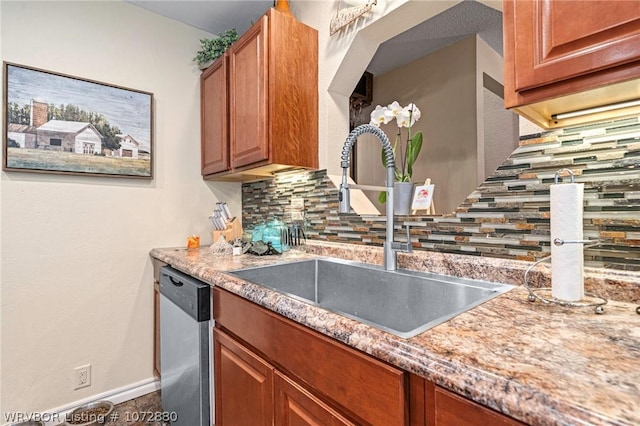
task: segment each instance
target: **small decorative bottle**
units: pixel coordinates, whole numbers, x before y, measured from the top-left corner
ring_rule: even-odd
[[[275,5],[275,9],[286,14],[293,16],[290,9],[288,0],[276,0]]]

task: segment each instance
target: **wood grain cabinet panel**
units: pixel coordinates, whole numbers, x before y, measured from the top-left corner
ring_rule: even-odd
[[[160,268],[167,264],[157,259],[152,259],[154,281],[153,282],[154,287],[153,290],[153,298],[154,314],[153,325],[154,329],[153,334],[153,373],[156,378],[160,379],[160,310]]]
[[[232,169],[269,159],[267,131],[266,127],[268,114],[266,99],[268,77],[267,62],[268,19],[264,16],[260,21],[249,29],[234,45],[229,54],[230,62],[230,126],[231,147],[232,151],[231,162]]]
[[[590,1],[581,6],[574,1],[543,0],[514,2],[515,13],[514,30],[515,34],[516,90],[521,91],[547,84],[553,83],[637,60],[640,53],[640,1]]]
[[[478,404],[474,402],[439,387],[435,386],[434,396],[435,398],[435,425],[440,426],[474,426],[481,425],[504,426],[524,426],[524,424],[516,420]]]
[[[388,365],[220,288],[216,287],[213,292],[215,324],[214,337],[216,416],[216,426],[273,424],[279,426],[403,425],[420,426],[523,426],[523,423],[442,388],[423,378]]]
[[[274,171],[292,168],[309,168],[314,169],[318,167],[318,43],[316,30],[298,21],[293,17],[272,8],[234,43],[224,55],[226,87],[223,91],[219,86],[223,77],[217,77],[209,83],[208,79],[218,72],[207,69],[203,74],[202,85],[202,174],[205,179],[239,181],[252,180],[262,176],[271,176]],[[227,107],[215,115],[226,102]]]
[[[228,130],[228,121],[227,117],[228,111],[227,79],[228,57],[224,55],[213,63],[201,76],[201,170],[203,175],[207,175],[228,170],[230,166],[229,157]]]
[[[640,2],[621,0],[593,0],[585,2],[566,0],[504,0],[503,7],[505,77],[505,104],[507,108],[525,106],[640,78]],[[614,91],[605,91],[602,102],[609,103],[628,99]],[[555,104],[538,106],[537,111],[555,113],[568,111],[553,111]],[[570,104],[591,103],[593,99],[583,96]],[[639,94],[628,94],[633,97]]]
[[[248,425],[257,426],[271,426],[273,417],[273,367],[256,355],[220,330],[214,328],[214,348],[215,406],[216,426],[244,426]]]
[[[299,385],[282,374],[276,371],[274,379],[275,405],[275,425],[284,426],[333,426],[356,425],[350,421]]]
[[[407,425],[409,415],[407,373],[364,354],[222,289],[213,288],[215,325],[229,331],[259,353],[280,371],[286,372],[289,377],[313,390],[330,404],[340,407],[340,413],[360,424],[381,425]]]

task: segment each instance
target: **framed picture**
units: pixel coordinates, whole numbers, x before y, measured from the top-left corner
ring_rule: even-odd
[[[425,214],[435,214],[435,209],[433,203],[433,197],[435,185],[430,183],[430,179],[423,185],[417,186],[414,192],[414,196],[412,202],[412,210],[424,210],[428,213]]]
[[[10,63],[4,62],[4,136],[3,141],[4,157],[3,170],[11,171],[73,174],[153,179],[153,94],[117,86]]]

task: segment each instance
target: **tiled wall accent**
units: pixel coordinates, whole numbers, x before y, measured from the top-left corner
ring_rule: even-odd
[[[411,239],[415,249],[524,260],[535,260],[550,254],[549,207],[549,187],[558,169],[569,168],[575,173],[575,181],[585,184],[584,205],[584,238],[601,240],[601,245],[585,250],[585,262],[587,266],[632,270],[640,270],[640,119],[635,117],[585,126],[567,128],[524,137],[515,151],[454,213],[442,216],[404,216],[396,219],[396,237],[398,241],[407,240],[402,226],[411,225]],[[338,192],[324,171],[280,173],[274,179],[243,184],[243,220],[245,227],[276,214],[284,216],[284,210],[292,196],[305,198],[309,238],[363,244],[382,245],[385,232],[385,218],[374,216],[338,215]]]

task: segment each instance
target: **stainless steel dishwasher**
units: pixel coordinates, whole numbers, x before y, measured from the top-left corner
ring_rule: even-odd
[[[163,266],[160,273],[160,333],[161,399],[163,410],[170,413],[175,412],[176,421],[171,421],[172,426],[209,426],[212,412],[210,374],[210,341],[211,293],[209,285],[168,266]]]

